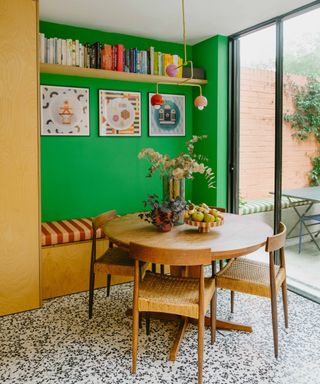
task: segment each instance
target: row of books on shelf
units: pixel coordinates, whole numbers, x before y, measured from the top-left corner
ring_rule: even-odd
[[[46,38],[44,34],[40,32],[40,58],[42,63],[57,64],[82,67],[87,68],[92,68],[144,74],[167,76],[165,69],[169,64],[182,65],[182,58],[177,55],[173,55],[155,51],[153,46],[146,50],[139,50],[136,48],[127,48],[121,44],[111,45],[97,42],[93,44],[82,44],[78,40],[54,38]],[[178,77],[182,77],[182,67],[179,67]]]

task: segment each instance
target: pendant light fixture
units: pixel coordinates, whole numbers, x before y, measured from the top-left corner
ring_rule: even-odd
[[[186,38],[185,17],[184,0],[182,0],[182,13],[183,29],[184,51],[184,59],[182,65],[178,66],[174,64],[169,64],[166,68],[166,74],[170,77],[177,77],[179,68],[184,67],[190,66],[190,77],[181,82],[177,83],[167,82],[156,82],[156,94],[153,95],[151,99],[151,104],[155,109],[159,109],[164,103],[164,100],[161,94],[159,94],[159,85],[165,84],[170,85],[189,86],[198,87],[200,95],[194,100],[194,104],[199,110],[203,110],[207,106],[208,102],[206,98],[202,94],[202,89],[201,85],[197,84],[190,83],[191,80],[193,80],[193,62],[187,59],[187,47]]]

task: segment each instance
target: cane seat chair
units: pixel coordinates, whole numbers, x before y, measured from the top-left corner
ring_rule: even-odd
[[[130,245],[130,254],[135,260],[134,292],[133,305],[133,333],[132,356],[132,373],[136,374],[138,345],[138,321],[140,312],[159,312],[180,315],[184,318],[185,326],[189,318],[198,319],[198,382],[202,383],[203,352],[204,346],[204,333],[205,311],[210,303],[211,313],[211,342],[215,342],[215,316],[216,312],[215,303],[215,282],[214,277],[208,278],[204,278],[204,265],[211,263],[211,253],[210,249],[183,250],[148,247],[132,243]],[[147,271],[143,280],[141,281],[140,276],[139,261],[150,262],[174,266],[199,266],[200,272],[200,277],[181,277],[156,273]]]
[[[111,275],[134,277],[134,260],[129,255],[128,251],[118,247],[114,247],[111,241],[109,243],[109,247],[104,254],[97,258],[96,251],[96,234],[98,229],[103,227],[109,221],[117,217],[117,214],[115,210],[111,210],[99,215],[92,220],[93,233],[91,255],[90,271],[89,294],[89,317],[91,320],[93,312],[94,292],[95,273],[104,273],[107,277],[107,296],[110,296]],[[140,267],[143,273],[147,267],[147,263],[140,263]]]
[[[288,311],[287,292],[286,277],[285,256],[284,245],[285,247],[286,229],[284,224],[280,222],[280,232],[276,235],[268,237],[266,242],[265,251],[269,253],[269,264],[242,258],[233,259],[229,261],[225,268],[216,274],[216,287],[227,289],[234,291],[270,298],[271,302],[274,349],[275,357],[278,358],[278,332],[277,309],[277,303],[276,299],[280,289],[282,290],[283,306],[284,311],[285,327],[288,328]],[[274,255],[277,250],[280,254],[280,266],[274,264]],[[235,299],[232,296],[232,301]],[[231,306],[233,309],[233,302]]]

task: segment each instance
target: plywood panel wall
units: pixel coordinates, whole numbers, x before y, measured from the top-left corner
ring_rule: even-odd
[[[37,2],[33,0],[1,0],[0,13],[0,181],[1,185],[0,190],[0,316],[39,307],[40,303],[39,276],[39,157],[38,130],[38,80],[37,57]]]

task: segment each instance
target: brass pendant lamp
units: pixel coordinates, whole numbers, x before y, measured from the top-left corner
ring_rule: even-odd
[[[199,88],[199,96],[195,97],[194,104],[199,110],[203,110],[207,106],[208,102],[206,98],[202,94],[202,89],[201,85],[197,84],[189,83],[193,78],[193,62],[187,58],[186,28],[185,25],[185,13],[184,0],[182,0],[182,14],[183,30],[184,52],[184,58],[183,62],[179,67],[174,64],[169,64],[166,68],[166,72],[169,77],[176,77],[178,74],[178,68],[190,66],[190,77],[186,79],[182,82],[177,83],[167,82],[156,82],[156,94],[152,96],[151,100],[151,104],[154,108],[159,109],[164,102],[164,100],[161,94],[159,94],[159,85],[165,84],[169,85],[190,86]]]

